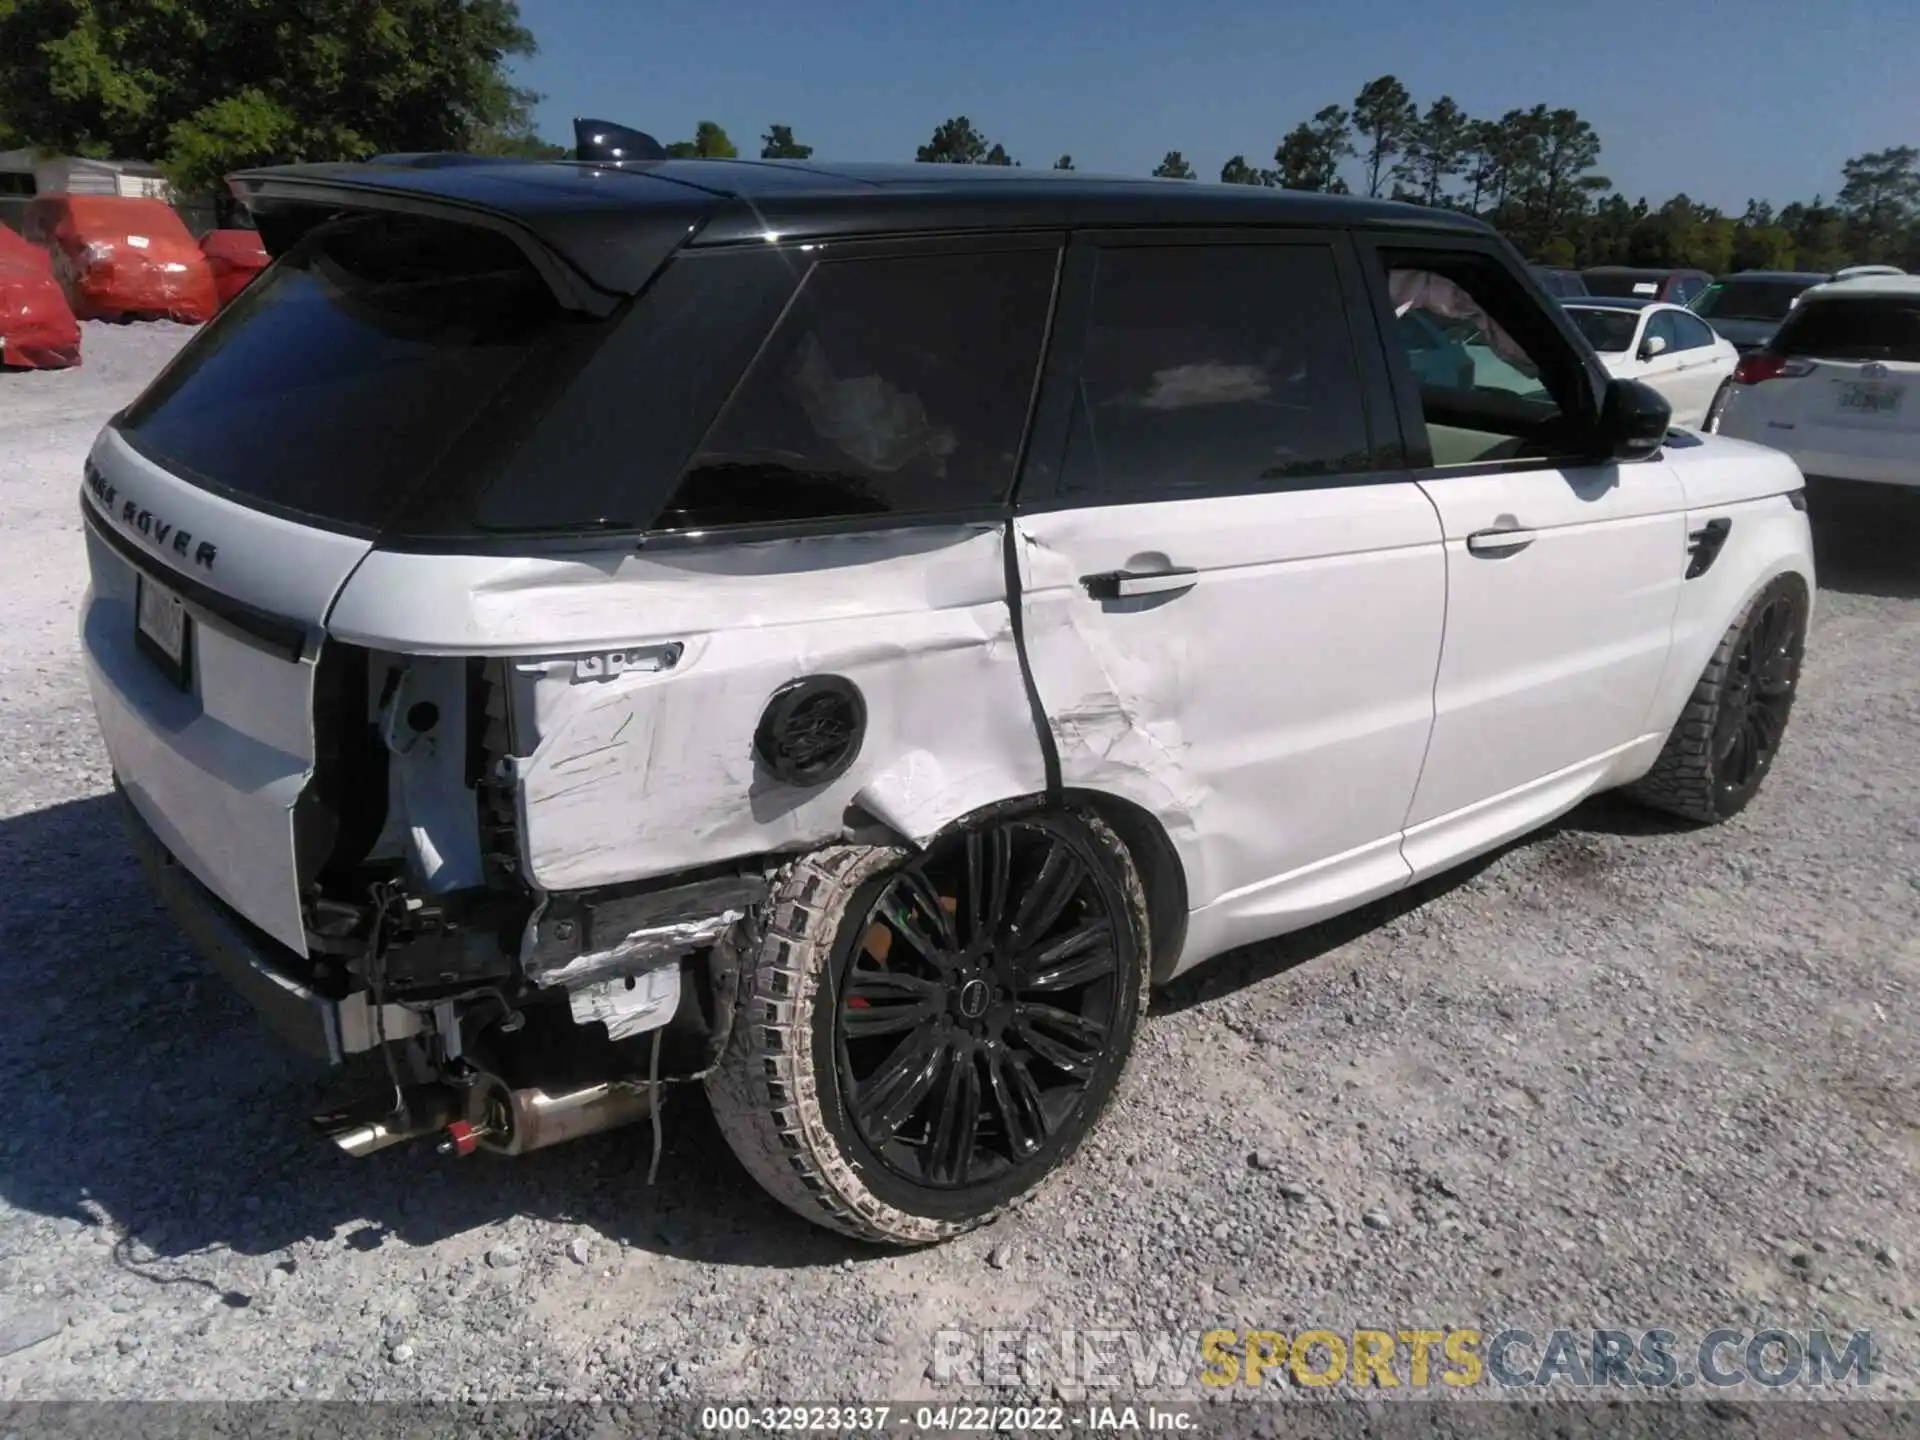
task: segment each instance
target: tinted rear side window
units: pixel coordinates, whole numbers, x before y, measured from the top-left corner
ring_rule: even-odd
[[[1632,347],[1639,320],[1639,313],[1629,310],[1568,307],[1568,315],[1595,350],[1605,353],[1623,353]]]
[[[1862,297],[1815,300],[1794,310],[1777,335],[1772,347],[1779,354],[1822,358],[1920,363],[1920,298]]]
[[[1052,247],[821,262],[816,264],[699,448],[657,524],[672,529],[962,511],[1003,502],[1012,484],[1035,384],[1053,291],[1058,252]]]
[[[1736,278],[1710,286],[1690,304],[1697,314],[1714,319],[1735,321],[1779,322],[1790,313],[1795,297],[1812,283],[1808,281],[1773,281],[1741,280]]]
[[[370,215],[324,225],[264,274],[170,366],[127,413],[121,427],[137,447],[168,469],[242,500],[351,529],[380,530],[449,448],[529,362],[589,323],[562,310],[517,245],[493,232],[422,218]]]
[[[1371,459],[1361,380],[1333,254],[1325,245],[1275,245],[1111,248],[1100,255],[1073,434],[1061,485],[1067,493],[1172,498],[1185,491],[1246,488],[1370,469]]]

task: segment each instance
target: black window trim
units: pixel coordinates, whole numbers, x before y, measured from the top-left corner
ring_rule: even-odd
[[[1586,412],[1580,419],[1587,428],[1596,429],[1608,377],[1591,348],[1582,338],[1560,305],[1543,297],[1522,259],[1509,243],[1495,237],[1370,229],[1355,236],[1374,321],[1376,342],[1386,356],[1401,434],[1401,444],[1412,479],[1423,481],[1475,476],[1565,469],[1570,465],[1600,465],[1620,463],[1599,455],[1492,460],[1455,466],[1434,465],[1415,376],[1393,339],[1395,318],[1380,251],[1414,250],[1472,255],[1499,265],[1542,311],[1549,326],[1579,361],[1587,379]],[[1645,325],[1636,330],[1636,348]]]
[[[1025,460],[1015,490],[1015,513],[1034,514],[1070,510],[1406,482],[1401,436],[1384,358],[1374,341],[1364,283],[1349,230],[1299,226],[1269,225],[1210,227],[1154,226],[1079,230],[1072,234],[1064,262],[1055,310],[1053,343],[1047,354]],[[1374,464],[1363,471],[1272,480],[1122,491],[1113,494],[1063,493],[1060,486],[1072,430],[1074,403],[1087,343],[1099,256],[1104,249],[1306,246],[1331,250],[1355,364],[1360,376],[1363,417]]]

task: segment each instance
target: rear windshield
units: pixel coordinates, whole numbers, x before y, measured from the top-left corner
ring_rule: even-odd
[[[1658,295],[1664,276],[1657,273],[1603,273],[1587,272],[1582,276],[1589,294],[1613,297],[1654,297]]]
[[[1696,313],[1706,318],[1735,321],[1778,322],[1785,319],[1792,307],[1794,299],[1813,282],[1778,280],[1730,280],[1709,286],[1690,306]]]
[[[1605,309],[1586,307],[1569,307],[1567,313],[1576,326],[1597,351],[1608,353],[1624,352],[1630,348],[1640,317],[1638,311]]]
[[[368,214],[325,224],[269,269],[162,374],[121,420],[121,431],[156,463],[243,501],[356,530],[380,531],[444,454],[527,364],[582,321],[561,308],[519,247],[495,232],[421,217]]]
[[[1920,298],[1863,297],[1820,299],[1798,307],[1777,334],[1772,348],[1782,355],[1847,360],[1886,360],[1920,364]]]

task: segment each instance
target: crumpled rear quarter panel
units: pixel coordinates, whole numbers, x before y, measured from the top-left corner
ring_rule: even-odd
[[[353,578],[329,622],[330,632],[354,643],[407,654],[494,656],[509,661],[523,858],[531,879],[547,890],[590,888],[831,841],[844,833],[850,804],[918,840],[980,806],[1044,789],[1044,765],[1007,608],[1001,529],[963,526],[559,559],[518,559],[375,553]],[[779,782],[754,757],[754,733],[770,696],[789,681],[814,674],[840,674],[861,689],[868,725],[857,761],[837,779],[807,790]],[[583,678],[578,657],[679,645],[671,668]]]

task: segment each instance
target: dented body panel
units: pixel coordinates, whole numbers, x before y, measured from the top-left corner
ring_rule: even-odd
[[[233,502],[170,474],[110,428],[95,442],[79,502],[86,527],[90,580],[78,622],[86,672],[106,749],[132,806],[167,848],[210,892],[298,955],[306,953],[292,812],[314,765],[314,653],[333,596],[371,547],[365,539],[305,527]],[[143,589],[179,597],[191,653],[182,684],[170,678],[143,652],[136,614]]]
[[[1397,843],[1427,747],[1445,614],[1446,572],[1438,518],[1418,486],[1410,482],[1059,511],[1020,519],[1028,652],[1068,786],[1122,795],[1159,820],[1181,858],[1195,919],[1183,963],[1339,908],[1356,892],[1385,893],[1408,877]],[[1112,600],[1093,599],[1081,577],[1116,570],[1151,574],[1177,563],[1193,569],[1191,589]]]
[[[522,851],[528,878],[545,890],[585,889],[686,870],[712,862],[806,848],[843,835],[850,804],[909,838],[922,839],[977,808],[1044,789],[1043,757],[1024,686],[1007,603],[1001,526],[974,525],[573,558],[538,559],[374,554],[342,595],[329,629],[356,644],[421,655],[502,657],[508,660]],[[799,791],[770,776],[754,755],[754,731],[772,693],[789,682],[817,673],[845,676],[865,697],[868,727],[853,765],[829,785]],[[390,603],[399,588],[410,597],[404,608]]]

